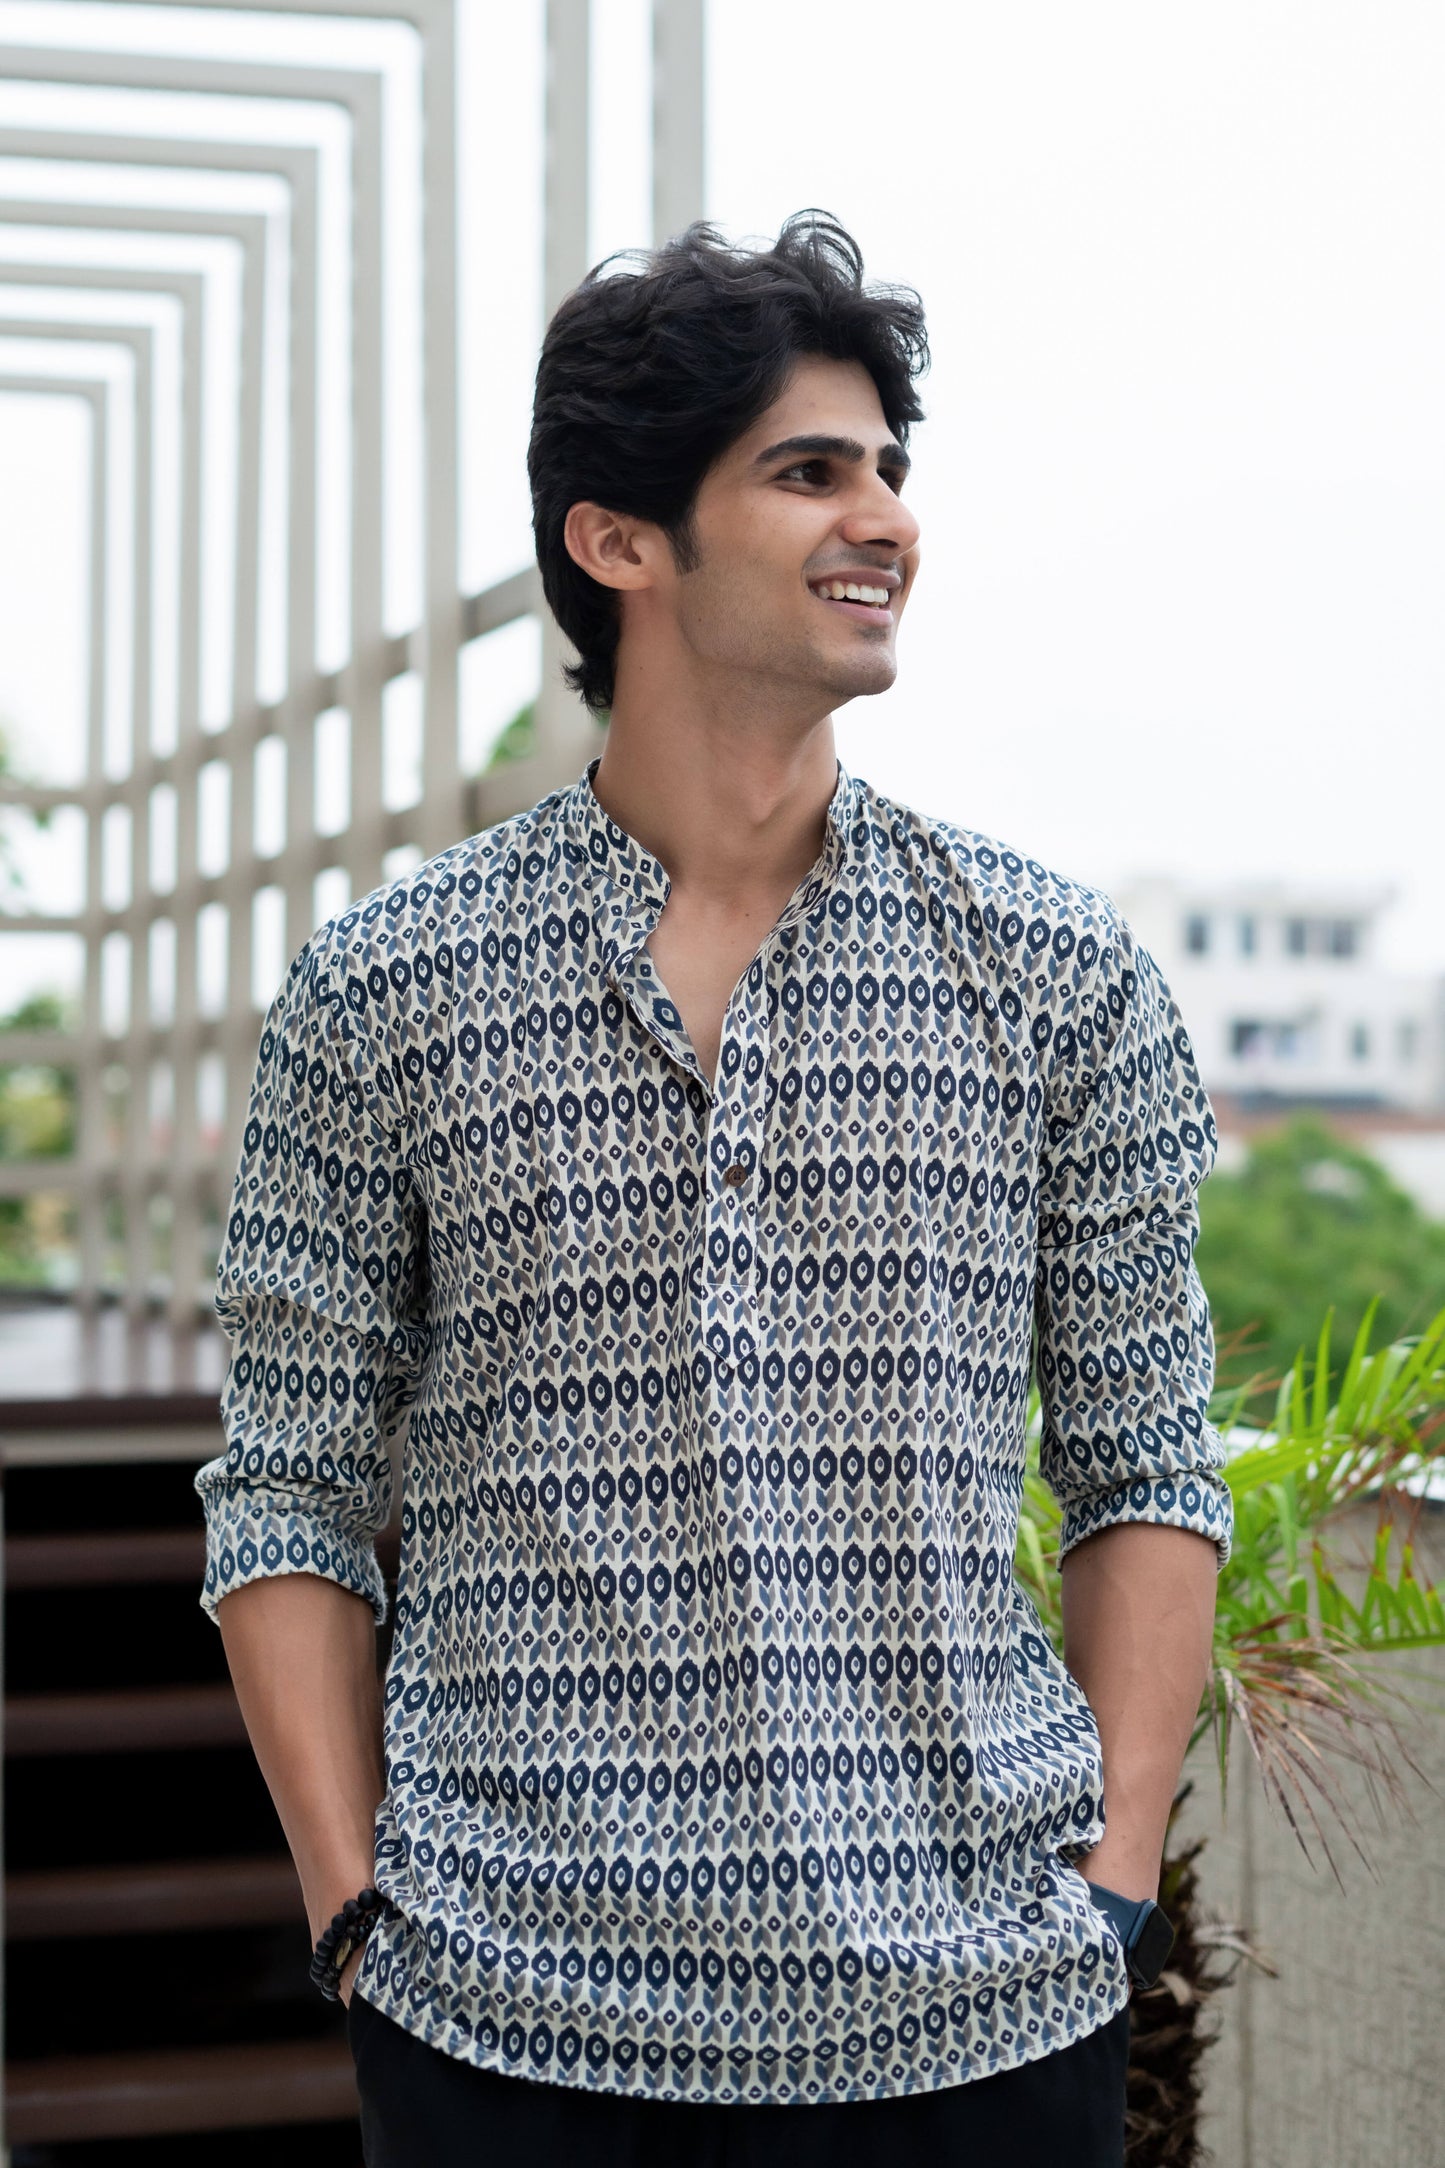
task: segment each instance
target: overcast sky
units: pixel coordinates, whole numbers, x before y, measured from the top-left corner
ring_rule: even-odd
[[[708,212],[732,233],[770,233],[797,207],[825,205],[857,234],[873,275],[916,285],[928,308],[934,355],[909,495],[923,522],[923,571],[903,629],[898,686],[839,714],[842,758],[886,792],[1004,839],[1068,872],[1115,886],[1143,871],[1294,877],[1396,888],[1385,955],[1403,969],[1445,969],[1445,612],[1445,12],[1431,0],[1138,4],[920,4],[890,14],[847,0],[822,8],[714,0],[709,47]],[[462,57],[465,300],[464,581],[480,586],[529,554],[523,450],[538,326],[540,0],[472,4]],[[74,735],[83,687],[75,604],[83,561],[83,444],[73,412],[0,395],[0,706],[35,765]],[[645,21],[642,0],[597,0],[594,254],[645,237]],[[500,645],[479,699],[494,724],[525,687],[535,649],[523,633]],[[39,14],[0,0],[0,35]]]

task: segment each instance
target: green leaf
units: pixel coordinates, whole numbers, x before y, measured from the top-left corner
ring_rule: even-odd
[[[1329,1359],[1331,1328],[1334,1313],[1332,1305],[1325,1313],[1317,1344],[1311,1414],[1311,1427],[1315,1435],[1323,1435],[1328,1412],[1330,1376]]]

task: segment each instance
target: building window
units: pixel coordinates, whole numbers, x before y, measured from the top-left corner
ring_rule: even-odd
[[[1185,921],[1185,950],[1192,955],[1203,955],[1208,953],[1209,945],[1210,925],[1207,916],[1200,914],[1190,914]]]
[[[1257,921],[1253,915],[1241,915],[1238,921],[1238,942],[1240,955],[1251,956],[1257,954],[1258,936]]]
[[[1338,958],[1352,958],[1358,954],[1358,926],[1356,922],[1347,920],[1337,920],[1330,923],[1328,930],[1328,954]]]
[[[1419,1043],[1419,1029],[1417,1019],[1403,1019],[1399,1022],[1397,1036],[1399,1058],[1402,1064],[1411,1064],[1417,1059]]]
[[[1368,1060],[1370,1049],[1370,1036],[1367,1024],[1357,1022],[1351,1027],[1349,1037],[1349,1046],[1351,1058],[1357,1061]]]
[[[1290,918],[1285,921],[1285,943],[1286,951],[1290,956],[1303,957],[1308,953],[1308,940],[1309,928],[1308,921],[1302,918]]]
[[[1306,1065],[1317,1060],[1319,1053],[1318,1017],[1312,1013],[1296,1019],[1233,1019],[1228,1028],[1229,1050],[1236,1059],[1255,1062],[1274,1061]]]

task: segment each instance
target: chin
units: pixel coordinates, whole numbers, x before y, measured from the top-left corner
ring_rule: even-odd
[[[882,693],[890,689],[896,680],[897,672],[896,660],[890,655],[861,660],[855,659],[850,666],[832,671],[830,689],[833,698],[839,702]]]

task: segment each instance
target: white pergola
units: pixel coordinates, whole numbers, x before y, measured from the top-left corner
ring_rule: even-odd
[[[73,915],[10,914],[4,935],[69,933],[84,943],[79,1031],[0,1034],[0,1060],[73,1067],[80,1077],[78,1136],[72,1159],[0,1163],[0,1197],[58,1191],[72,1201],[78,1233],[78,1308],[90,1320],[115,1299],[135,1323],[160,1312],[182,1345],[207,1307],[207,1255],[229,1193],[255,1050],[257,897],[280,909],[288,955],[314,930],[319,877],[330,897],[365,893],[400,849],[424,855],[529,803],[577,771],[599,741],[596,725],[560,679],[564,650],[530,563],[474,595],[458,586],[457,0],[261,0],[254,17],[397,24],[415,40],[414,69],[214,56],[178,49],[158,52],[13,42],[0,47],[0,80],[36,90],[34,118],[0,129],[0,154],[65,182],[0,197],[0,341],[34,342],[37,365],[0,376],[0,389],[83,401],[90,436],[89,668],[85,774],[73,787],[0,785],[4,800],[38,812],[70,808],[84,820],[84,891]],[[415,98],[420,147],[421,615],[406,631],[388,630],[383,610],[387,467],[395,421],[385,394],[384,349],[394,298],[382,239],[385,100]],[[318,144],[305,122],[319,105],[340,115],[349,149],[347,524],[348,651],[337,664],[318,665],[319,361],[328,292]],[[546,0],[544,303],[547,316],[588,267],[589,0]],[[653,238],[674,233],[703,211],[703,0],[653,0]],[[532,752],[481,777],[464,774],[459,748],[458,658],[467,643],[527,615],[542,619],[543,671]],[[207,447],[223,419],[237,446],[227,521],[234,573],[227,599],[232,666],[224,722],[202,715],[202,473]],[[54,85],[91,91],[187,93],[241,112],[295,105],[296,130],[138,133],[118,98],[113,129],[55,124]],[[285,344],[285,505],[285,666],[280,692],[258,685],[263,475],[276,414],[263,385],[279,325]],[[128,205],[108,197],[103,175],[118,166],[264,180],[282,211],[195,205]],[[410,676],[421,715],[421,796],[399,811],[385,804],[382,782],[388,688]],[[172,653],[157,652],[158,528],[154,451],[164,428],[180,446]],[[207,412],[209,345],[224,336],[216,295],[218,243],[239,266],[233,414]],[[316,761],[319,722],[348,751],[349,797],[344,826],[318,818]],[[256,767],[260,747],[285,777],[285,832],[277,853],[256,849]],[[118,758],[105,723],[107,663],[122,636],[130,654],[130,748]],[[117,262],[116,235],[165,236],[171,268]],[[111,505],[112,447],[122,431],[135,447],[128,504]],[[158,747],[151,722],[161,681],[175,687],[175,732]],[[204,998],[202,940],[225,957],[225,998]],[[202,795],[226,806],[224,852],[205,848]],[[178,344],[178,366],[159,366],[163,340]],[[35,246],[36,230],[57,235],[53,256]],[[122,530],[127,567],[106,540]]]

